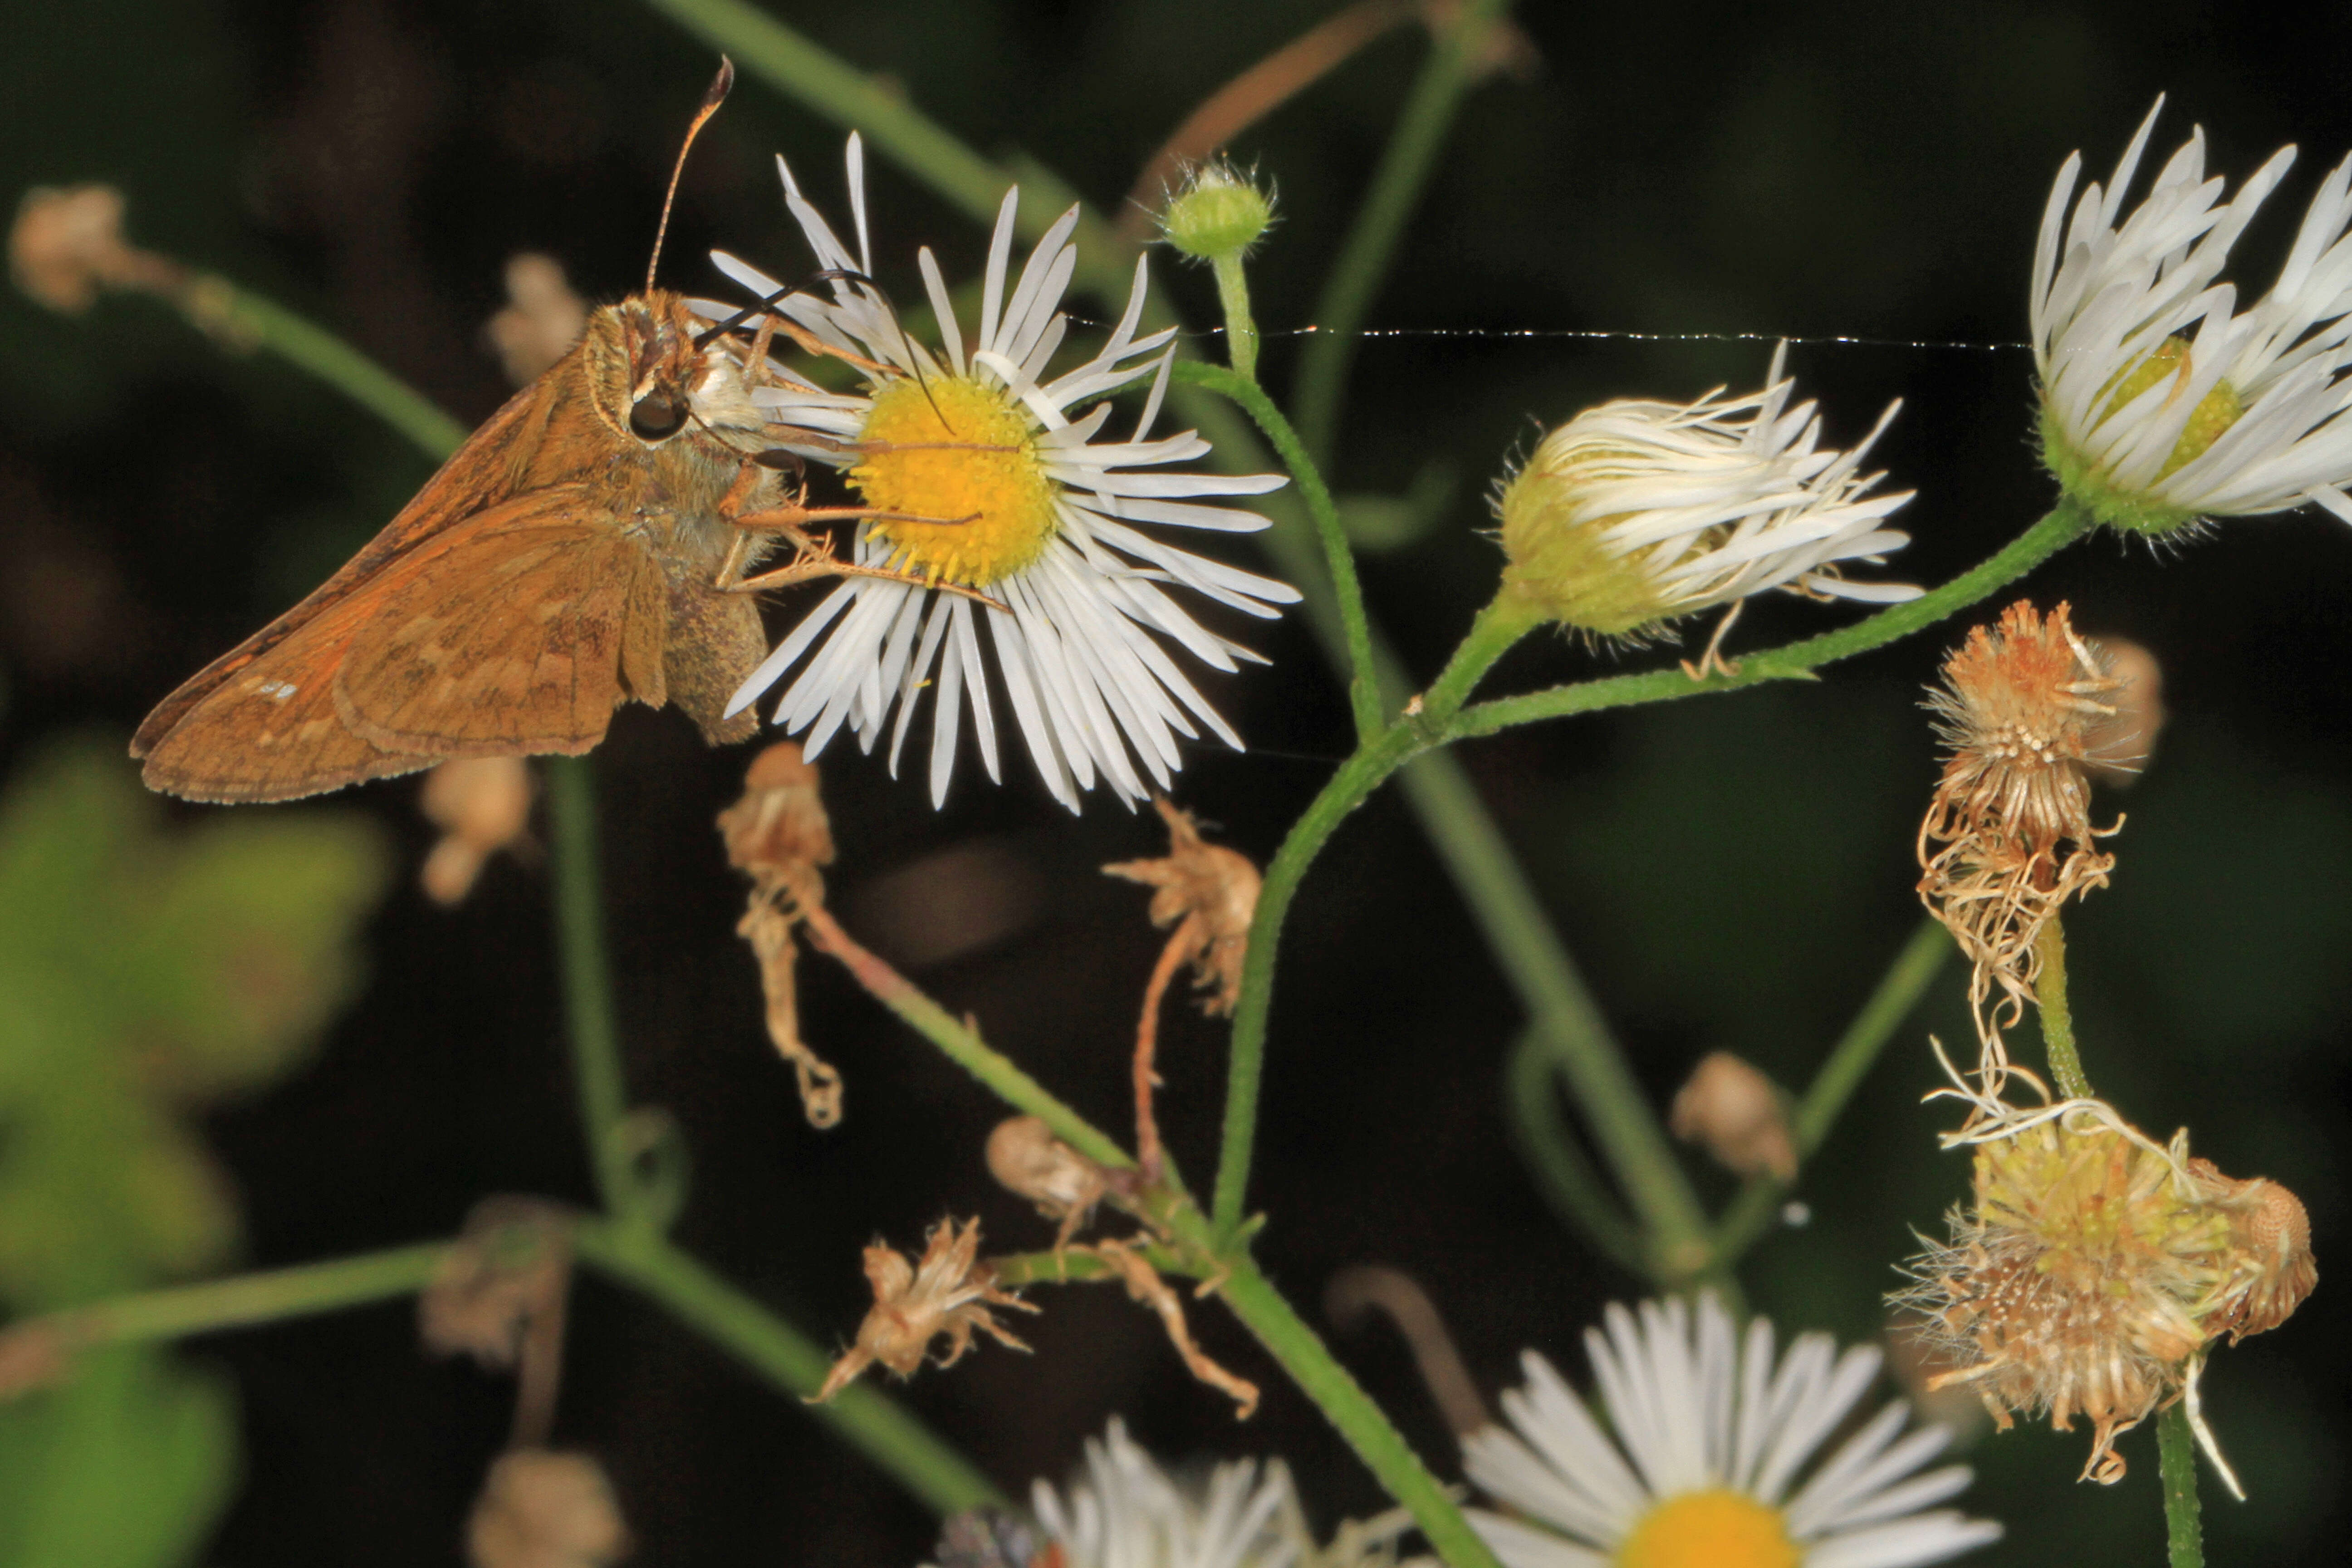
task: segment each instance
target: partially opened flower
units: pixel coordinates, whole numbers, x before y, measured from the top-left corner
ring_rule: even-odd
[[[1958,1465],[1918,1473],[1944,1447],[1949,1434],[1932,1425],[1904,1432],[1912,1412],[1901,1400],[1885,1405],[1815,1466],[1814,1458],[1876,1377],[1879,1351],[1859,1346],[1838,1355],[1828,1335],[1804,1334],[1776,1356],[1772,1325],[1758,1318],[1741,1334],[1712,1295],[1692,1310],[1681,1300],[1609,1309],[1606,1332],[1586,1332],[1606,1426],[1540,1354],[1524,1355],[1528,1384],[1502,1397],[1512,1431],[1491,1426],[1463,1439],[1471,1480],[1514,1516],[1474,1509],[1469,1519],[1508,1568],[1902,1568],[1944,1561],[2000,1538],[2000,1525],[1930,1506],[1961,1492],[1971,1474]]]
[[[1787,345],[1776,349],[1762,391],[1735,397],[1714,391],[1689,405],[1622,398],[1586,411],[1547,436],[1498,497],[1507,593],[1532,613],[1600,636],[1642,637],[1676,618],[1777,587],[1811,596],[1894,602],[1919,595],[1915,585],[1850,581],[1839,563],[1880,561],[1908,537],[1878,525],[1914,493],[1870,494],[1883,475],[1860,473],[1861,464],[1900,405],[1892,404],[1862,443],[1847,452],[1820,447],[1821,421],[1813,402],[1788,406],[1794,383],[1782,375]]]
[[[1032,1511],[1045,1532],[1065,1550],[1071,1568],[1291,1568],[1302,1544],[1280,1528],[1285,1510],[1297,1508],[1289,1472],[1280,1461],[1235,1460],[1217,1464],[1199,1487],[1182,1485],[1129,1436],[1121,1422],[1113,1417],[1103,1438],[1086,1443],[1082,1479],[1061,1489],[1038,1480],[1032,1489]]]
[[[2152,533],[2168,533],[2204,517],[2275,512],[2315,501],[2352,521],[2344,486],[2352,481],[2352,159],[2337,165],[2314,197],[2274,287],[2242,313],[2234,285],[2218,281],[2233,245],[2294,160],[2294,148],[2282,148],[2227,201],[2221,178],[2206,178],[2201,127],[2167,160],[2147,195],[2126,216],[2122,206],[2163,105],[2160,98],[2127,147],[2107,187],[2093,182],[2068,208],[2083,163],[2078,152],[2063,164],[2046,206],[2033,265],[2030,311],[2041,393],[2044,459],[2069,495],[2103,522]]]
[[[1181,760],[1178,742],[1206,731],[1238,748],[1241,740],[1189,680],[1164,642],[1222,671],[1257,656],[1201,626],[1168,590],[1174,587],[1259,618],[1299,597],[1290,586],[1174,547],[1159,530],[1257,531],[1266,519],[1201,500],[1268,492],[1282,478],[1164,470],[1207,455],[1209,444],[1190,431],[1151,439],[1166,387],[1172,331],[1138,336],[1147,282],[1140,258],[1125,314],[1090,358],[1047,379],[1070,322],[1057,309],[1076,266],[1074,207],[1048,230],[1007,292],[1018,191],[1006,193],[989,253],[976,337],[967,343],[939,267],[926,247],[918,259],[945,342],[937,353],[917,343],[890,303],[871,282],[860,142],[851,137],[848,155],[855,249],[839,239],[783,168],[786,200],[821,268],[835,271],[827,298],[781,294],[786,286],[723,252],[714,258],[724,271],[864,372],[864,390],[835,394],[787,370],[753,395],[778,423],[782,446],[842,468],[871,513],[857,525],[855,559],[924,580],[845,579],[809,613],[733,697],[738,711],[800,666],[772,714],[814,757],[845,724],[869,750],[888,728],[894,768],[922,689],[932,687],[930,793],[942,801],[954,767],[962,712],[969,705],[984,767],[1000,777],[994,711],[982,657],[983,629],[1028,751],[1055,796],[1074,810],[1097,777],[1129,802],[1168,786]],[[1148,382],[1148,395],[1131,436],[1102,440],[1112,392]],[[986,605],[938,585],[975,591]]]

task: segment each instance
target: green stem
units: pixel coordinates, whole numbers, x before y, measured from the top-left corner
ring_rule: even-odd
[[[2201,1538],[2201,1508],[2198,1492],[2195,1439],[2185,1402],[2177,1402],[2158,1414],[2158,1438],[2168,1539],[2168,1568],[2204,1568],[2205,1559]]]
[[[2072,1025],[2065,945],[2061,920],[2053,911],[2036,934],[2034,945],[2039,963],[2035,993],[2049,1064],[2056,1088],[2063,1099],[2090,1098],[2093,1092],[2082,1066]]]
[[[1118,1143],[1047,1090],[1010,1058],[988,1046],[981,1037],[975,1020],[960,1021],[876,955],[862,947],[820,906],[806,910],[805,921],[813,943],[843,963],[860,985],[1008,1104],[1044,1121],[1059,1139],[1097,1163],[1123,1170],[1134,1168],[1135,1161]]]
[[[1225,1259],[1230,1271],[1218,1290],[1243,1322],[1319,1408],[1389,1492],[1410,1511],[1432,1546],[1451,1568],[1499,1568],[1494,1553],[1470,1526],[1457,1504],[1376,1405],[1246,1255],[1237,1253]]]
[[[1561,1219],[1630,1273],[1647,1274],[1650,1266],[1640,1231],[1618,1210],[1601,1176],[1570,1132],[1558,1105],[1553,1059],[1539,1031],[1532,1028],[1522,1035],[1509,1056],[1505,1077],[1505,1107],[1521,1155],[1538,1188]]]
[[[691,1329],[726,1349],[782,1389],[805,1401],[822,1384],[832,1360],[818,1344],[657,1234],[585,1217],[573,1228],[572,1242],[580,1259],[655,1301]],[[887,1395],[863,1384],[854,1384],[825,1405],[810,1406],[810,1414],[834,1429],[914,1495],[942,1515],[982,1505],[1004,1506],[1006,1500],[987,1477]]]
[[[984,1259],[997,1285],[1011,1288],[1045,1284],[1117,1281],[1122,1278],[1112,1267],[1087,1251],[1076,1249],[1002,1255]],[[1202,1260],[1167,1247],[1147,1243],[1133,1249],[1162,1275],[1197,1276],[1203,1267]]]
[[[1260,339],[1252,316],[1244,262],[1238,252],[1216,258],[1212,264],[1227,332],[1229,362],[1234,373],[1254,383]]]
[[[1544,719],[1745,688],[1775,679],[1807,679],[1821,666],[1879,647],[1930,626],[2000,590],[2092,530],[2095,521],[2070,502],[2063,502],[1985,562],[1918,598],[1889,608],[1849,626],[1741,658],[1736,674],[1717,674],[1696,682],[1677,669],[1595,679],[1482,703],[1464,710],[1448,728],[1446,739],[1475,737]]]
[[[431,1280],[450,1244],[433,1242],[118,1297],[10,1325],[5,1334],[47,1333],[69,1349],[163,1341],[331,1312],[419,1291]]]
[[[1328,460],[1336,437],[1351,362],[1363,320],[1386,276],[1391,258],[1472,78],[1477,56],[1507,0],[1468,0],[1440,35],[1413,87],[1315,308],[1316,332],[1303,352],[1293,403],[1310,453]]]
[[[231,345],[268,348],[369,410],[436,461],[449,456],[464,442],[468,431],[424,395],[336,335],[262,295],[247,291],[214,275],[200,275],[191,280],[181,306],[196,326]]]
[[[1819,1148],[1887,1041],[1910,1015],[1953,951],[1948,933],[1938,921],[1922,920],[1819,1069],[1790,1116],[1790,1131],[1800,1159],[1809,1159]],[[1717,1228],[1710,1267],[1717,1271],[1727,1270],[1769,1226],[1785,1188],[1767,1174],[1751,1179],[1729,1206]]]
[[[549,757],[546,771],[552,888],[567,1028],[581,1117],[600,1199],[607,1212],[629,1223],[640,1220],[642,1205],[624,1125],[627,1109],[626,1089],[604,936],[593,765],[587,757]]]
[[[1223,395],[1247,413],[1273,445],[1291,474],[1316,528],[1341,626],[1351,706],[1360,742],[1368,742],[1385,722],[1370,624],[1351,550],[1328,487],[1299,437],[1263,389],[1244,372],[1183,361],[1173,367],[1179,384],[1202,387]]]

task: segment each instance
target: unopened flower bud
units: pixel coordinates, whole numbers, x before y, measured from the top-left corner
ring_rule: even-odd
[[[1108,1191],[1108,1182],[1102,1168],[1055,1136],[1043,1119],[1024,1115],[1003,1121],[991,1133],[985,1150],[986,1163],[992,1176],[1004,1187],[1036,1205],[1042,1214],[1063,1226],[1057,1246],[1065,1246]]]
[[[633,1545],[609,1482],[600,1465],[587,1455],[526,1448],[503,1453],[493,1464],[468,1522],[467,1546],[473,1568],[606,1568],[628,1556]]]
[[[1216,261],[1242,257],[1260,239],[1273,221],[1273,198],[1227,163],[1218,159],[1193,170],[1182,188],[1170,202],[1160,223],[1166,238],[1179,252],[1196,259]]]
[[[1742,1176],[1769,1174],[1784,1185],[1795,1180],[1799,1162],[1781,1093],[1762,1072],[1731,1053],[1717,1050],[1703,1059],[1674,1099],[1669,1126],[1676,1137],[1704,1146],[1721,1165]]]

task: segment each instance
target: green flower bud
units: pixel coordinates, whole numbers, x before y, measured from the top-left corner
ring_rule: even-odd
[[[1214,262],[1244,256],[1270,226],[1274,216],[1272,197],[1221,159],[1192,170],[1182,190],[1171,200],[1160,224],[1168,242],[1189,258]]]

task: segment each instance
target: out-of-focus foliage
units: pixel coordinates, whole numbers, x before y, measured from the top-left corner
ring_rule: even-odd
[[[173,831],[115,742],[75,739],[52,747],[18,771],[0,805],[0,1300],[13,1313],[48,1309],[221,1265],[236,1247],[238,1217],[232,1190],[188,1119],[208,1103],[266,1085],[294,1065],[356,983],[355,931],[383,885],[385,858],[371,824],[341,813],[241,816]],[[66,1382],[0,1406],[0,1563],[46,1568],[85,1563],[135,1568],[185,1560],[225,1503],[236,1468],[234,1400],[226,1381],[157,1350],[119,1349],[79,1358]]]

